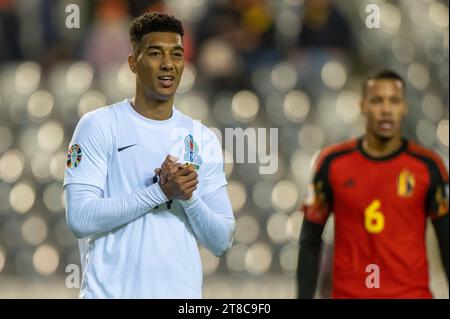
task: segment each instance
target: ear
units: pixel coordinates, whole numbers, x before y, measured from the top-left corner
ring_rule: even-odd
[[[133,53],[130,53],[128,56],[128,62],[130,70],[134,73],[136,73],[136,58]]]

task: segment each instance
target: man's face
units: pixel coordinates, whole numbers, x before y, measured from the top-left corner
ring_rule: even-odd
[[[184,54],[181,35],[170,32],[152,32],[142,36],[139,47],[135,53],[129,56],[129,64],[131,69],[136,75],[138,84],[143,88],[146,93],[156,100],[165,101],[174,95],[178,87],[184,67]]]
[[[377,80],[370,80],[367,84],[366,89],[366,93],[362,101],[362,112],[366,118],[367,124],[366,123],[367,132],[374,135],[379,138],[386,139],[390,139],[401,134],[402,122],[407,113],[407,105],[405,99],[402,82],[394,79],[379,79]]]

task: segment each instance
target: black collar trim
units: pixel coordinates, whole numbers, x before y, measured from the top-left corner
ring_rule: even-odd
[[[358,150],[362,153],[363,156],[372,161],[385,161],[390,160],[396,157],[407,150],[408,146],[408,140],[404,138],[402,139],[402,143],[401,147],[392,153],[388,155],[381,157],[374,157],[367,153],[364,149],[362,145],[363,143],[363,139],[361,136],[358,141],[358,147],[357,145]]]

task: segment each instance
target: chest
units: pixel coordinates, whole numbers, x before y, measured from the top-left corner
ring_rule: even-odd
[[[381,203],[386,210],[396,214],[403,212],[410,214],[415,211],[422,215],[426,197],[430,182],[430,177],[427,168],[420,162],[404,157],[397,158],[390,161],[382,162],[370,161],[360,156],[356,156],[338,160],[330,165],[329,181],[333,192],[335,210],[348,211],[364,211],[375,202]]]
[[[140,188],[152,184],[155,175],[154,170],[160,167],[168,155],[177,156],[179,163],[192,162],[201,157],[200,150],[192,133],[188,129],[181,127],[175,129],[157,130],[135,127],[126,127],[119,131],[111,160],[111,166],[116,172],[119,171],[122,180],[124,180],[134,188]],[[201,165],[199,165],[198,173],[199,179],[203,179],[203,170]]]

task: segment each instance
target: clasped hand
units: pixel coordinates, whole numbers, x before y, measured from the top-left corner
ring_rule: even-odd
[[[159,184],[162,190],[168,199],[175,199],[188,200],[192,197],[192,193],[197,189],[198,179],[198,175],[193,166],[189,164],[182,164],[177,162],[179,158],[169,155],[168,154],[160,168],[155,169],[155,173],[159,176]]]

